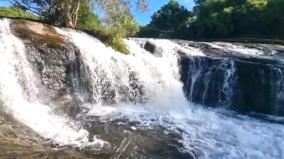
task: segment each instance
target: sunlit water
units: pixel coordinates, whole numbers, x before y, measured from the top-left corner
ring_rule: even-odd
[[[39,92],[37,85],[36,87],[37,80],[29,63],[25,54],[25,47],[23,42],[12,34],[10,28],[8,19],[5,19],[0,21],[0,70],[1,74],[0,81],[0,99],[3,103],[4,110],[19,120],[33,129],[41,135],[47,138],[52,138],[59,144],[69,144],[77,146],[87,145],[95,143],[89,143],[88,137],[88,133],[85,129],[80,129],[80,125],[72,128],[66,124],[74,125],[64,118],[63,117],[55,116],[51,110],[50,106],[39,103],[37,96]],[[31,99],[24,98],[27,96]],[[29,95],[25,94],[29,92]]]
[[[279,159],[284,158],[284,125],[268,122],[222,110],[212,110],[188,102],[184,96],[179,74],[178,57],[174,50],[179,47],[176,43],[166,40],[152,40],[160,49],[160,55],[152,54],[142,49],[137,41],[132,39],[125,41],[129,47],[130,55],[123,55],[106,46],[96,39],[83,33],[71,30],[56,28],[58,32],[66,36],[66,40],[74,43],[80,50],[84,65],[87,69],[93,92],[92,97],[97,104],[86,103],[80,106],[86,108],[76,118],[78,123],[87,124],[92,124],[92,118],[96,118],[102,123],[110,123],[117,120],[135,122],[135,124],[127,125],[133,132],[141,130],[153,130],[158,125],[165,129],[161,135],[173,132],[182,137],[177,141],[183,145],[177,149],[181,153],[189,153],[192,157],[209,159],[214,158],[243,159],[241,158]],[[108,140],[104,141],[90,135],[86,128],[75,123],[67,117],[61,117],[54,115],[48,105],[44,105],[37,102],[37,90],[32,79],[35,80],[32,69],[25,56],[25,46],[21,40],[11,34],[8,20],[1,20],[0,27],[0,49],[5,51],[0,52],[0,69],[1,73],[0,82],[0,98],[4,103],[4,110],[33,129],[44,137],[53,139],[60,144],[73,145],[83,148],[98,144],[102,145],[111,145]],[[189,56],[205,56],[201,51],[195,48],[187,47],[182,49]],[[22,83],[29,86],[29,92],[33,92],[33,103],[25,98],[25,91]]]

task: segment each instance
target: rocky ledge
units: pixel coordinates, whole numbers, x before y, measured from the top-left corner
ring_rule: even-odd
[[[179,55],[179,59],[181,76],[181,80],[184,84],[184,91],[187,99],[195,103],[213,107],[222,107],[232,109],[241,112],[253,112],[284,116],[284,46],[271,44],[239,43],[211,42],[197,42],[177,40],[170,40],[178,46],[174,49]],[[155,54],[156,54],[162,50],[148,39],[139,39],[141,47]],[[201,56],[191,55],[180,48],[196,49],[204,54]]]
[[[203,56],[186,54],[180,47],[175,50],[179,56],[181,80],[184,84],[184,91],[187,98],[191,101],[195,103],[213,107],[224,107],[236,110],[242,112],[253,112],[277,115],[284,115],[284,84],[283,79],[284,67],[284,46],[269,44],[237,43],[211,42],[197,42],[177,40],[170,40],[174,43],[183,48],[193,48],[203,53]],[[86,71],[82,63],[79,50],[63,36],[56,32],[53,27],[39,23],[22,20],[11,20],[11,27],[14,34],[23,40],[25,44],[29,61],[34,65],[39,78],[44,87],[42,92],[39,96],[44,97],[43,101],[54,101],[60,110],[74,114],[79,108],[78,106],[82,100],[74,95],[74,92],[79,91],[84,94],[84,101],[91,101],[91,92]],[[162,50],[148,39],[139,39],[140,42],[143,41],[141,47],[150,52],[157,54]],[[75,81],[72,79],[80,79]]]
[[[20,38],[24,43],[26,51],[26,55],[29,61],[33,66],[35,72],[39,82],[37,87],[41,90],[38,96],[42,101],[43,103],[53,101],[54,105],[58,106],[58,112],[67,112],[74,115],[82,99],[77,98],[74,94],[75,91],[79,91],[86,94],[85,96],[87,101],[91,99],[87,97],[92,93],[86,93],[90,91],[88,85],[87,77],[85,75],[85,69],[82,65],[79,49],[67,40],[67,38],[56,31],[54,27],[40,23],[24,20],[10,20],[10,26],[13,34]],[[79,79],[74,83],[74,78]],[[75,89],[80,88],[80,91]]]

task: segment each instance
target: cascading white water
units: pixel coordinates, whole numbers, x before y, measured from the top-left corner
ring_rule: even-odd
[[[276,124],[264,122],[244,116],[224,111],[206,109],[201,106],[196,106],[188,102],[184,96],[180,79],[177,50],[181,50],[189,56],[205,56],[200,50],[186,46],[181,46],[174,42],[167,40],[149,40],[159,48],[159,55],[149,53],[140,47],[141,43],[135,39],[125,40],[130,50],[130,55],[123,55],[106,46],[96,39],[83,33],[66,29],[55,29],[60,33],[64,35],[80,49],[82,59],[92,86],[92,96],[96,104],[86,103],[80,107],[88,108],[88,112],[81,115],[99,116],[101,120],[112,120],[122,118],[139,122],[145,128],[160,125],[179,134],[184,138],[180,141],[186,149],[180,151],[196,152],[199,158],[223,158],[238,159],[247,158],[280,159],[284,157],[284,126]],[[1,51],[0,56],[0,99],[3,103],[5,111],[32,128],[44,137],[53,139],[60,144],[69,144],[79,146],[84,146],[100,142],[97,138],[93,143],[88,143],[88,132],[75,126],[67,118],[55,116],[48,105],[43,105],[37,100],[39,84],[27,59],[23,42],[11,33],[8,20],[0,20],[0,47]],[[234,72],[228,72],[228,79]]]
[[[179,73],[177,55],[169,53],[173,50],[167,47],[168,52],[163,55],[163,58],[156,57],[140,49],[140,47],[136,46],[133,41],[126,41],[128,45],[133,47],[130,55],[124,55],[115,51],[108,47],[107,47],[96,39],[85,34],[71,30],[64,30],[56,29],[61,33],[70,37],[72,42],[80,49],[85,65],[89,68],[89,72],[93,87],[93,94],[94,100],[101,104],[102,104],[102,97],[105,96],[105,91],[113,91],[115,95],[115,102],[118,103],[124,101],[122,95],[126,93],[126,96],[136,96],[137,91],[130,86],[131,82],[131,76],[134,72],[136,78],[139,78],[136,82],[141,84],[143,88],[143,93],[138,95],[144,96],[146,101],[155,105],[162,105],[158,107],[163,108],[167,106],[170,107],[176,103],[173,102],[179,101],[181,106],[186,105],[186,99],[185,99],[181,88],[182,84],[179,80]],[[111,92],[106,92],[107,98],[111,98],[112,94]],[[127,91],[121,91],[121,87],[125,87]]]
[[[96,39],[83,33],[67,30],[58,29],[59,32],[67,36],[81,51],[85,64],[89,69],[93,84],[93,89],[97,89],[94,94],[97,104],[90,104],[86,106],[89,110],[88,114],[91,116],[95,115],[100,117],[105,120],[111,120],[125,117],[132,121],[139,121],[142,125],[147,126],[161,125],[172,130],[182,130],[181,134],[183,137],[182,143],[188,152],[197,151],[199,158],[240,158],[272,158],[279,159],[284,157],[284,127],[281,125],[263,122],[247,117],[227,112],[206,109],[200,106],[196,106],[186,101],[182,89],[182,84],[179,79],[178,62],[178,57],[175,53],[175,48],[179,46],[173,42],[166,40],[151,40],[156,46],[161,48],[161,56],[153,55],[141,48],[139,42],[132,40],[125,40],[130,50],[130,55],[123,55],[112,50],[104,45]],[[119,94],[118,90],[121,85],[128,86],[130,71],[135,71],[139,83],[143,86],[144,93],[146,100],[144,103],[134,104],[128,101],[121,101],[119,95],[116,98],[116,106],[109,106],[100,102],[101,92],[106,83]],[[196,54],[196,49],[188,48],[185,52],[192,56]],[[101,82],[106,79],[108,82]],[[231,76],[230,71],[228,76]]]
[[[27,59],[25,51],[25,47],[23,42],[12,34],[9,24],[9,20],[5,19],[0,21],[0,70],[1,74],[0,81],[0,99],[4,111],[12,115],[21,122],[32,128],[38,133],[44,137],[54,139],[59,144],[68,144],[76,146],[88,145],[93,143],[89,143],[87,130],[71,127],[72,123],[68,122],[65,118],[54,115],[48,105],[44,105],[40,103],[37,97],[39,91],[38,91],[37,79],[33,74],[33,70]],[[99,140],[95,140],[94,142],[99,142]]]

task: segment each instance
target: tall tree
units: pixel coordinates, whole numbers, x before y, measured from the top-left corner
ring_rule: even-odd
[[[68,27],[75,27],[77,23],[78,14],[81,3],[88,0],[10,0],[10,1],[13,5],[32,12],[36,14],[44,17],[49,21],[57,25],[60,25]]]
[[[284,0],[269,0],[265,9],[265,14],[264,21],[266,25],[267,30],[271,31],[272,36],[277,37],[284,38]]]
[[[130,8],[133,3],[129,0],[10,0],[11,3],[25,10],[28,10],[42,16],[46,17],[50,21],[55,24],[70,27],[76,27],[77,24],[80,7],[83,3],[88,5],[91,13],[94,6],[98,7],[105,12],[106,17],[109,19],[117,18],[115,15],[125,14],[126,16],[131,17]],[[134,0],[137,7],[143,10],[147,10],[147,5],[146,0]]]
[[[190,24],[191,19],[193,15],[190,11],[188,11],[185,7],[180,5],[176,0],[172,0],[167,4],[165,5],[153,15],[150,24],[145,27],[149,29],[148,30],[143,29],[141,33],[143,32],[147,34],[151,32],[159,36],[181,38],[185,35],[186,31]]]

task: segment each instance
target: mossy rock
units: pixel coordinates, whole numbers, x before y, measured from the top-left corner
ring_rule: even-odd
[[[52,27],[41,23],[24,20],[11,20],[11,27],[15,35],[24,40],[29,40],[35,45],[40,45],[38,46],[45,45],[50,48],[60,48],[65,44],[64,37],[64,36],[56,32],[56,30]]]

